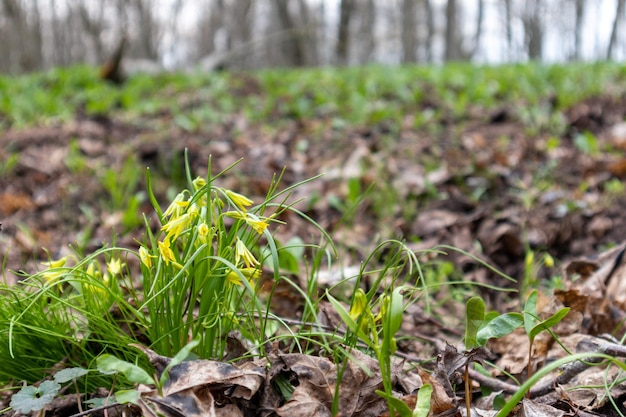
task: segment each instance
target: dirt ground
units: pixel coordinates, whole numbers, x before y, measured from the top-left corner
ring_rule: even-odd
[[[366,256],[377,238],[402,237],[420,249],[445,244],[468,251],[517,278],[523,271],[527,249],[544,252],[561,261],[596,253],[623,240],[626,230],[626,213],[623,209],[625,196],[619,186],[626,175],[626,125],[622,121],[626,113],[626,104],[609,98],[592,98],[565,111],[568,133],[557,140],[546,134],[529,137],[524,126],[505,110],[468,120],[460,133],[454,125],[442,126],[435,136],[403,126],[398,131],[386,126],[335,129],[328,120],[293,120],[271,130],[236,116],[207,132],[190,133],[176,127],[168,114],[132,121],[78,115],[71,123],[4,132],[0,136],[0,159],[7,160],[12,153],[18,155],[15,165],[0,177],[0,246],[7,280],[13,280],[12,271],[36,272],[40,260],[62,256],[79,241],[88,252],[115,236],[132,244],[134,230],[125,230],[121,220],[122,207],[110,207],[111,195],[102,184],[108,169],[124,184],[124,162],[131,156],[142,172],[134,193],[144,189],[143,169],[149,166],[155,178],[183,177],[184,152],[187,148],[192,169],[196,175],[205,175],[209,156],[216,173],[243,157],[242,163],[221,178],[220,183],[253,197],[263,197],[274,175],[285,169],[282,181],[284,187],[322,173],[322,177],[297,189],[293,198],[308,197],[299,207],[331,233],[339,246],[350,249],[353,257]],[[347,182],[356,180],[363,191],[371,186],[372,197],[358,207],[351,222],[341,222],[341,208],[332,203],[348,199]],[[575,136],[584,130],[595,134],[601,147],[612,152],[587,153],[575,145]],[[311,240],[311,229],[301,229],[295,219],[279,231],[281,237],[299,233],[306,242]],[[391,186],[396,197],[385,211],[373,206]],[[473,272],[477,265],[465,257],[456,260],[465,272]],[[164,200],[171,183],[158,181],[155,192]],[[145,197],[135,216],[153,211]]]
[[[557,261],[555,268],[540,264],[533,272],[536,279],[549,279],[575,259],[594,256],[621,243],[626,235],[626,196],[623,185],[626,174],[626,102],[598,96],[575,105],[564,112],[565,134],[556,138],[547,132],[531,133],[507,107],[490,114],[469,114],[460,128],[453,120],[429,131],[412,129],[409,114],[402,126],[338,127],[326,119],[280,121],[273,127],[251,123],[238,114],[206,131],[191,132],[178,128],[167,113],[130,120],[108,116],[87,116],[79,114],[69,123],[6,131],[0,134],[0,160],[6,161],[0,179],[0,249],[5,281],[14,282],[19,278],[12,271],[34,272],[43,268],[40,261],[69,254],[75,245],[87,254],[115,238],[118,244],[132,248],[139,237],[143,222],[125,224],[123,207],[116,207],[111,191],[106,189],[104,178],[112,173],[121,185],[133,181],[125,164],[129,157],[142,170],[137,184],[125,195],[134,195],[144,189],[143,168],[150,167],[158,198],[164,202],[184,179],[184,154],[186,148],[193,173],[205,176],[210,156],[214,174],[243,158],[241,163],[218,179],[220,184],[258,200],[264,196],[274,175],[284,170],[282,181],[284,187],[320,174],[324,175],[294,190],[292,201],[306,197],[297,207],[328,231],[340,249],[342,267],[358,265],[382,238],[402,237],[416,250],[442,245],[455,246],[518,279],[528,270],[527,253],[548,254]],[[451,251],[447,257],[466,280],[511,286],[471,257]],[[307,242],[320,240],[319,232],[292,215],[276,233],[280,241],[297,235]],[[371,193],[346,221],[341,210],[352,197],[349,182]],[[585,149],[577,139],[585,130],[595,135],[599,151]],[[138,219],[153,211],[145,195],[133,214]],[[505,308],[505,300],[491,299],[496,308]],[[10,155],[18,155],[11,166]]]

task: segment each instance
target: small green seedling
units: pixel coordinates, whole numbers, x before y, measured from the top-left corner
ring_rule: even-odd
[[[121,360],[110,354],[104,354],[97,358],[97,367],[100,372],[106,374],[115,374],[119,373],[124,375],[129,382],[137,384],[155,385],[159,388],[158,382],[153,378],[144,370],[138,366],[126,361]],[[135,389],[130,390],[125,390],[116,392],[115,397],[117,402],[121,404],[130,402],[135,403],[139,398],[139,392]]]
[[[529,295],[526,301],[523,312],[524,326],[529,342],[527,370],[527,378],[530,378],[532,374],[531,364],[532,354],[532,347],[535,339],[538,334],[551,328],[563,320],[563,319],[568,313],[570,309],[569,307],[563,308],[559,310],[551,316],[543,321],[538,318],[537,307],[538,294],[537,290],[533,290]]]
[[[326,291],[326,296],[350,330],[374,352],[379,362],[383,384],[385,390],[376,392],[387,400],[392,416],[396,403],[390,399],[392,395],[391,364],[391,357],[395,352],[397,348],[395,336],[400,329],[402,323],[404,307],[403,294],[404,286],[398,286],[390,292],[382,294],[379,299],[380,307],[380,312],[377,316],[373,314],[364,291],[359,288],[355,293],[352,307],[350,311],[346,310],[343,305]]]
[[[501,314],[494,312],[485,313],[485,303],[481,297],[471,297],[466,304],[466,317],[465,344],[466,350],[472,352],[485,346],[489,339],[494,338],[499,338],[509,334],[519,327],[525,322],[522,314],[513,312],[509,313]],[[469,376],[469,367],[470,361],[468,360],[466,364],[465,375],[465,382],[466,404],[467,416],[471,415],[471,382]]]

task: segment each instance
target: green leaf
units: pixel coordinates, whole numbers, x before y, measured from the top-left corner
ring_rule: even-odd
[[[395,397],[380,390],[376,390],[375,392],[386,400],[388,404],[392,407],[399,413],[401,417],[412,417],[412,412],[408,406],[408,405],[398,398]]]
[[[570,309],[571,308],[567,307],[561,309],[547,319],[539,323],[532,328],[528,335],[530,340],[534,340],[537,335],[543,331],[552,327],[562,321],[565,316],[569,313]]]
[[[196,347],[199,343],[198,339],[192,341],[186,345],[171,359],[169,363],[164,370],[160,378],[159,382],[162,387],[169,377],[169,370],[173,367],[180,364],[188,358],[190,354],[192,349]]]
[[[62,384],[79,378],[85,375],[89,372],[88,370],[80,367],[74,367],[72,368],[67,368],[62,370],[58,372],[54,375],[54,379],[57,383]]]
[[[468,350],[479,346],[477,338],[477,333],[478,331],[484,323],[485,311],[485,304],[481,297],[471,297],[466,304],[466,317],[465,340],[465,346]]]
[[[393,337],[401,327],[403,319],[403,313],[404,311],[402,291],[405,288],[401,286],[392,291],[391,298],[389,307],[390,320],[389,337]]]
[[[39,387],[29,386],[24,387],[13,396],[10,403],[10,406],[20,413],[28,413],[32,411],[40,411],[54,399],[61,387],[57,382],[46,380],[41,383]]]
[[[135,389],[129,390],[120,390],[115,393],[115,401],[121,404],[132,403],[137,404],[140,397],[139,391]]]
[[[431,398],[433,390],[432,386],[429,384],[424,384],[419,390],[417,396],[417,400],[415,408],[412,413],[412,417],[427,417],[430,411],[431,405]]]
[[[526,333],[530,336],[531,330],[535,325],[537,321],[537,313],[536,308],[538,296],[537,290],[533,290],[529,295],[526,301],[524,308],[524,324]]]
[[[124,374],[129,381],[135,383],[140,383],[148,385],[154,384],[154,381],[150,375],[143,369],[131,363],[119,359],[109,354],[104,354],[97,358],[97,364],[98,370],[104,373],[118,372]]]
[[[524,324],[524,318],[522,314],[518,313],[508,313],[499,315],[488,322],[478,330],[476,337],[478,345],[484,346],[490,338],[499,338],[509,334]]]

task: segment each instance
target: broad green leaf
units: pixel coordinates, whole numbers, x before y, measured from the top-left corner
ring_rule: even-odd
[[[143,369],[131,363],[121,360],[110,354],[104,354],[97,358],[97,364],[98,370],[108,373],[112,371],[124,374],[129,381],[135,383],[140,383],[150,385],[154,383],[154,381],[150,375]]]
[[[505,314],[499,315],[491,320],[478,330],[476,336],[477,342],[479,346],[484,346],[490,338],[499,338],[509,334],[519,327],[521,327],[524,323],[523,315],[519,313],[507,313]]]
[[[88,370],[80,367],[69,368],[63,369],[54,375],[54,380],[60,384],[71,381],[79,378],[83,376],[89,372]]]
[[[481,326],[481,328],[488,324],[489,322],[500,315],[500,313],[496,311],[491,311],[487,313],[486,313],[484,317],[483,322]]]
[[[571,308],[567,307],[561,309],[547,319],[539,323],[532,328],[528,335],[530,340],[534,340],[537,335],[543,331],[552,327],[557,324],[569,313],[570,309]]]
[[[356,334],[359,338],[371,348],[375,350],[378,348],[373,342],[370,337],[365,334],[360,328],[357,323],[353,320],[349,313],[343,306],[340,302],[330,295],[331,294],[326,290],[326,296],[337,312],[341,318],[351,331]]]
[[[408,405],[401,400],[380,390],[374,391],[380,396],[385,399],[388,403],[390,405],[399,413],[401,417],[412,417],[413,414]]]
[[[139,391],[135,389],[129,390],[120,390],[115,393],[115,401],[121,404],[132,403],[137,404],[140,397]]]
[[[479,346],[477,339],[477,332],[484,323],[483,322],[485,315],[485,304],[481,297],[471,297],[466,304],[466,317],[465,340],[465,346],[468,350]]]
[[[433,390],[432,386],[429,384],[424,384],[419,390],[417,396],[417,400],[415,408],[412,413],[412,417],[427,417],[430,411],[431,405],[431,398]]]
[[[54,399],[57,395],[61,386],[55,381],[46,380],[41,383],[39,387],[27,386],[23,388],[15,394],[13,396],[9,405],[17,411],[24,414],[33,411],[40,411]]]

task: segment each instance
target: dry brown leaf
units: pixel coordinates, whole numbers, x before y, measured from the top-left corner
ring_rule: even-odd
[[[276,410],[278,415],[285,416],[330,415],[336,383],[339,383],[339,403],[338,408],[343,416],[376,417],[386,408],[386,402],[374,392],[378,389],[382,389],[382,382],[377,362],[372,358],[355,350],[350,353],[360,362],[360,366],[350,360],[344,370],[338,382],[337,366],[325,358],[298,354],[278,355],[283,364],[284,368],[294,372],[297,377],[297,383],[293,395],[286,404]],[[362,367],[367,367],[371,373],[371,377]]]

